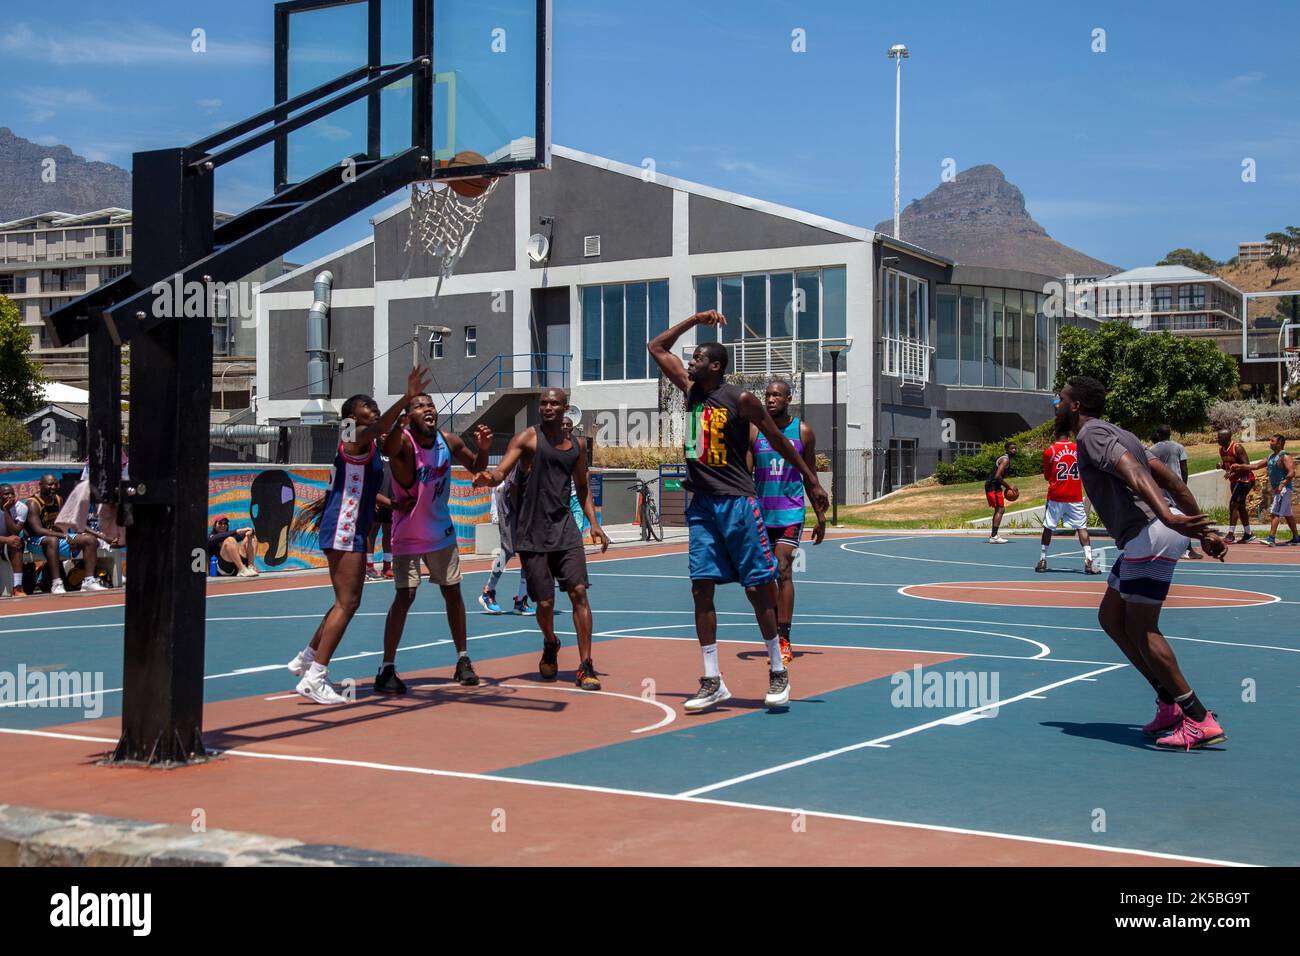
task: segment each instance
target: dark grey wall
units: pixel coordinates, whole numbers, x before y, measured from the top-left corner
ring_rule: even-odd
[[[311,291],[316,275],[325,270],[331,271],[334,276],[333,289],[369,288],[373,287],[374,271],[374,243],[369,243],[345,255],[340,256],[287,280],[270,291],[275,293],[286,292]]]
[[[334,371],[331,386],[331,398],[345,398],[355,393],[373,393],[374,316],[372,307],[333,308],[330,317],[330,346],[344,362],[343,372]],[[274,399],[306,399],[307,365],[307,310],[273,310],[268,313],[270,380]]]
[[[689,198],[690,233],[689,252],[695,254],[839,243],[851,241],[849,237],[801,223],[693,194]]]
[[[441,295],[436,311],[429,297],[390,300],[388,325],[390,349],[410,340],[413,326],[420,324],[444,325],[452,329],[452,334],[445,337],[444,358],[428,363],[437,381],[432,387],[434,391],[456,392],[491,359],[499,354],[510,354],[514,351],[512,338],[513,308],[511,291],[500,293],[505,312],[493,311],[494,294]],[[389,365],[388,389],[391,394],[401,394],[404,390],[411,359],[408,347],[391,353]],[[477,326],[477,357],[465,357],[465,326]],[[421,349],[427,356],[428,336],[427,331],[420,336]]]
[[[530,174],[530,203],[532,219],[528,232],[547,232],[539,223],[539,216],[555,217],[548,265],[557,266],[671,256],[672,250],[672,189],[640,179],[556,156],[551,171]],[[590,235],[601,236],[601,256],[584,257],[583,238]]]
[[[456,267],[456,274],[508,271],[513,270],[515,251],[514,221],[515,185],[513,178],[507,177],[501,181],[488,201],[482,222],[476,227],[468,248]],[[400,212],[375,226],[375,276],[377,280],[391,280],[403,278],[410,266],[409,277],[437,276],[438,268],[433,258],[420,246],[413,257],[404,248],[410,233],[410,220],[408,212]]]
[[[1060,282],[1059,278],[1047,275],[1017,270],[1000,269],[963,265],[955,265],[952,271],[952,284],[975,285],[1032,291],[1044,294],[1047,283]]]

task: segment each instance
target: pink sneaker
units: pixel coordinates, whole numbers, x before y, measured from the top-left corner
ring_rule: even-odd
[[[1143,727],[1143,734],[1152,737],[1158,737],[1165,733],[1178,727],[1184,719],[1183,711],[1178,703],[1166,704],[1157,699],[1157,709],[1155,718]]]
[[[1172,749],[1190,750],[1222,742],[1227,738],[1214,713],[1207,711],[1207,717],[1202,721],[1196,721],[1185,715],[1180,727],[1171,734],[1158,740],[1156,746]]]

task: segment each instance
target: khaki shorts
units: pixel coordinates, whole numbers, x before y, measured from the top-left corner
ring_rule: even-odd
[[[394,582],[397,589],[415,589],[420,585],[421,577],[420,561],[428,568],[430,582],[436,585],[445,586],[459,585],[461,578],[458,547],[454,544],[445,548],[422,555],[394,555],[393,564]]]

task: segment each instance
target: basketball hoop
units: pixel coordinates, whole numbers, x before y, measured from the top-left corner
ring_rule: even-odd
[[[409,233],[405,249],[410,254],[404,279],[408,277],[416,248],[422,248],[439,263],[438,282],[433,298],[436,308],[443,281],[451,277],[461,257],[465,254],[477,225],[482,221],[488,201],[500,181],[499,177],[475,177],[438,183],[432,180],[417,180],[410,186]],[[484,165],[487,161],[476,153],[465,152],[444,163],[443,167]]]
[[[1300,346],[1288,347],[1283,350],[1287,371],[1288,384],[1293,386],[1300,385]]]

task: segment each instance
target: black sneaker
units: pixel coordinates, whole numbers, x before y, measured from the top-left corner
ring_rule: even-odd
[[[454,678],[457,682],[463,686],[475,686],[479,684],[479,678],[473,668],[469,657],[467,655],[458,657]]]
[[[732,696],[720,677],[702,677],[696,695],[685,702],[684,709],[688,712],[698,712],[729,699]]]
[[[576,674],[575,681],[576,686],[584,690],[597,691],[601,689],[601,683],[596,674],[596,671],[590,657],[580,665]]]
[[[787,670],[769,672],[769,688],[765,698],[765,705],[769,707],[783,706],[788,704],[790,696],[790,687],[789,674]]]
[[[1242,544],[1257,540],[1257,536],[1252,533],[1246,533],[1241,536],[1237,543]]]
[[[544,642],[543,654],[539,662],[539,671],[543,680],[555,680],[558,672],[558,653],[560,646],[558,641],[553,644]]]
[[[374,681],[373,693],[392,695],[402,695],[406,693],[407,688],[396,672],[394,665],[389,665],[380,669]]]

